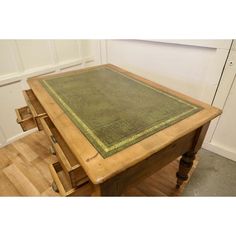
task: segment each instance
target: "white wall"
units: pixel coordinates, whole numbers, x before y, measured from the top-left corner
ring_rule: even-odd
[[[214,132],[214,134],[211,141],[211,145],[213,145],[219,149],[222,149],[221,154],[226,155],[227,155],[236,161],[236,80],[234,80],[234,82],[230,91],[229,95],[225,104],[223,113],[218,122],[217,127]]]
[[[236,161],[236,77],[236,42],[235,39],[225,66],[221,81],[214,100],[213,105],[218,107],[223,110],[223,114],[218,118],[214,120],[211,125],[204,144],[204,147],[212,151]]]
[[[50,73],[54,73],[67,70],[71,70],[93,65],[100,64],[100,42],[97,40],[0,40],[0,122],[0,147],[28,133],[23,133],[18,124],[16,124],[16,116],[14,110],[15,108],[26,105],[22,94],[22,90],[28,88],[26,81],[27,77]]]
[[[179,44],[177,40],[166,43],[164,41],[160,42],[154,41],[122,40],[108,40],[106,43],[106,58],[109,63],[118,65],[140,75],[164,85],[189,95],[206,102],[211,103],[213,99],[222,70],[228,51],[230,44],[230,40],[221,41],[223,47],[216,48],[216,45],[221,45],[212,40],[212,47],[209,46],[210,42],[206,41],[206,45],[200,44],[197,40],[195,47],[193,40],[189,42],[181,40]],[[187,43],[184,46],[183,42]]]

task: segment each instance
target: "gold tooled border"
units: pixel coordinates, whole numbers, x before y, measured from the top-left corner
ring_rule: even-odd
[[[44,84],[49,90],[58,100],[64,107],[73,117],[86,131],[97,143],[105,152],[109,152],[121,147],[121,146],[125,145],[146,134],[152,132],[152,131],[177,119],[188,114],[197,109],[199,109],[199,107],[185,101],[160,90],[142,82],[134,79],[118,71],[113,70],[109,68],[104,68],[110,70],[111,70],[122,75],[129,79],[131,79],[138,83],[142,84],[142,85],[152,89],[159,93],[163,94],[181,103],[189,106],[193,108],[192,109],[173,117],[154,126],[141,132],[130,137],[120,142],[109,147],[106,146],[93,132],[73,111],[61,98],[47,82],[46,83],[47,80],[41,80]],[[49,80],[56,79],[54,78],[50,79],[47,79]],[[62,78],[64,77],[59,77]]]

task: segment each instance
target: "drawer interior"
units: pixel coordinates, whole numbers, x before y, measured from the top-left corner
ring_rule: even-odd
[[[23,107],[16,109],[15,110],[17,118],[17,123],[21,125],[23,131],[26,131],[32,129],[36,127],[36,125],[34,121],[33,117],[30,111],[28,106],[24,106],[26,107]]]
[[[87,181],[78,187],[77,188],[73,188],[71,184],[68,180],[66,175],[63,170],[59,162],[56,162],[48,166],[52,175],[54,181],[58,189],[59,193],[63,196],[90,196],[92,193],[92,186],[90,182],[88,181]]]
[[[24,107],[19,108],[15,110],[17,115],[17,118],[18,122],[23,122],[21,121],[27,120],[32,118],[32,115],[30,111],[28,106],[24,106]]]
[[[29,107],[34,117],[36,117],[46,115],[46,113],[44,109],[40,103],[31,89],[27,90],[24,90],[23,93],[25,99],[27,104]]]
[[[58,143],[64,154],[65,155],[68,162],[68,168],[73,169],[76,167],[80,166],[79,165],[78,161],[75,156],[71,151],[70,149],[60,134],[52,122],[49,117],[44,117],[46,118],[41,119],[43,125],[45,128],[45,122],[47,126],[45,130],[49,136],[51,132],[51,139],[53,143]],[[47,129],[51,130],[47,132],[46,129],[49,130]]]
[[[58,131],[49,117],[41,117],[40,120],[44,130],[48,137],[49,137],[56,155],[58,157],[58,161],[59,161],[68,178],[68,179],[72,185],[72,187],[76,187],[82,184],[88,180],[88,177],[75,156],[71,151],[69,147],[66,143],[63,138]]]
[[[59,162],[55,162],[55,163],[49,165],[49,168],[54,181],[58,189],[59,193],[63,196],[68,196],[74,192],[75,190],[71,185],[67,178],[65,173],[64,173],[62,168]]]

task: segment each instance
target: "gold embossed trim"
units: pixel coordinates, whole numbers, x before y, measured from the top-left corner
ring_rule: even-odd
[[[117,72],[128,78],[134,80],[134,81],[154,90],[159,93],[163,94],[179,102],[189,106],[192,108],[185,112],[175,116],[169,119],[151,127],[139,133],[129,137],[126,139],[120,142],[109,147],[104,144],[94,133],[73,111],[54,90],[47,82],[47,80],[42,80],[42,82],[50,92],[66,110],[79,125],[85,130],[87,134],[91,136],[93,139],[106,153],[111,152],[125,145],[130,144],[136,140],[137,139],[162,127],[173,122],[178,119],[187,115],[194,112],[194,110],[198,110],[200,108],[194,105],[176,97],[162,91],[146,84],[142,82],[129,77],[119,72]]]

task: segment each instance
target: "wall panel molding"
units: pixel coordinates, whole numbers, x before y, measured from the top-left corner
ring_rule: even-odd
[[[208,41],[207,45],[208,47],[199,46],[201,43],[192,42],[191,45],[183,45],[185,40],[181,40],[182,42],[177,44],[175,39],[172,43],[156,40],[106,40],[106,43],[102,43],[101,49],[102,59],[107,62],[116,64],[129,70],[132,72],[140,74],[149,79],[154,80],[163,85],[187,94],[208,103],[212,103],[221,75],[229,49],[216,48],[218,40],[214,45],[214,40],[211,40],[211,47]],[[228,40],[225,44],[226,46],[232,40]]]
[[[22,58],[18,47],[17,42],[16,40],[12,40],[11,42],[11,46],[13,50],[14,54],[14,57],[18,68],[18,72],[24,72],[24,67]]]
[[[0,86],[17,81],[22,80],[27,77],[36,76],[48,73],[52,73],[54,72],[63,70],[67,68],[77,66],[83,64],[83,66],[90,66],[93,64],[100,64],[100,60],[96,59],[100,57],[100,54],[96,56],[97,51],[91,51],[90,55],[83,56],[81,52],[81,44],[80,40],[75,40],[76,57],[71,59],[60,62],[58,58],[57,52],[55,46],[55,40],[49,40],[47,41],[50,54],[50,59],[52,63],[46,65],[29,68],[25,69],[23,63],[22,56],[20,53],[16,40],[9,40],[10,47],[14,53],[14,62],[17,66],[17,71],[14,73],[0,75]],[[89,45],[89,41],[87,45]]]
[[[223,114],[212,122],[210,126],[207,134],[205,139],[204,148],[217,153],[226,157],[232,160],[236,161],[236,156],[235,147],[232,143],[236,136],[236,131],[233,127],[229,129],[229,124],[235,123],[235,116],[232,111],[235,111],[235,107],[232,104],[232,97],[231,99],[231,103],[227,104],[229,96],[233,96],[234,92],[232,90],[233,85],[235,85],[236,69],[236,52],[234,48],[236,43],[234,39],[231,50],[229,53],[219,85],[218,89],[213,102],[213,105],[223,110]],[[230,110],[231,108],[231,115],[226,115]],[[228,133],[225,135],[224,131],[228,130]],[[220,137],[223,136],[223,139]]]
[[[53,63],[55,65],[57,65],[59,63],[58,56],[55,44],[55,40],[50,40],[49,43],[49,45],[52,57]]]
[[[107,52],[108,54],[107,45],[107,40],[100,40],[100,50],[101,64],[107,64],[108,62],[108,57]]]
[[[5,145],[28,134],[28,132],[22,132],[20,128],[16,123],[16,118],[14,113],[14,109],[20,106],[24,106],[25,104],[22,93],[22,89],[28,89],[27,78],[46,74],[57,73],[61,71],[67,71],[100,64],[100,44],[99,40],[82,40],[86,42],[83,46],[80,40],[63,40],[62,46],[59,50],[62,58],[66,59],[59,61],[58,52],[54,42],[57,40],[39,40],[31,42],[30,40],[5,40],[4,42],[0,40],[0,46],[6,49],[6,54],[0,54],[0,61],[2,66],[0,69],[0,94],[1,98],[0,107],[1,111],[0,122],[0,147]],[[45,54],[38,58],[37,59],[37,54],[41,54],[39,53]],[[8,73],[1,73],[1,69],[2,67],[2,72],[10,72]],[[82,52],[83,50],[88,53],[84,54]],[[60,43],[56,46],[60,47]]]
[[[0,40],[0,76],[7,76],[8,74],[12,74],[16,73],[20,71],[19,68],[17,58],[16,59],[17,53],[14,40]]]
[[[221,40],[221,39],[216,40],[210,39],[191,39],[185,40],[179,39],[163,39],[161,40],[148,40],[150,41],[157,42],[161,42],[166,43],[183,45],[201,47],[216,48],[220,49],[224,49],[229,50],[232,40],[230,39]]]

